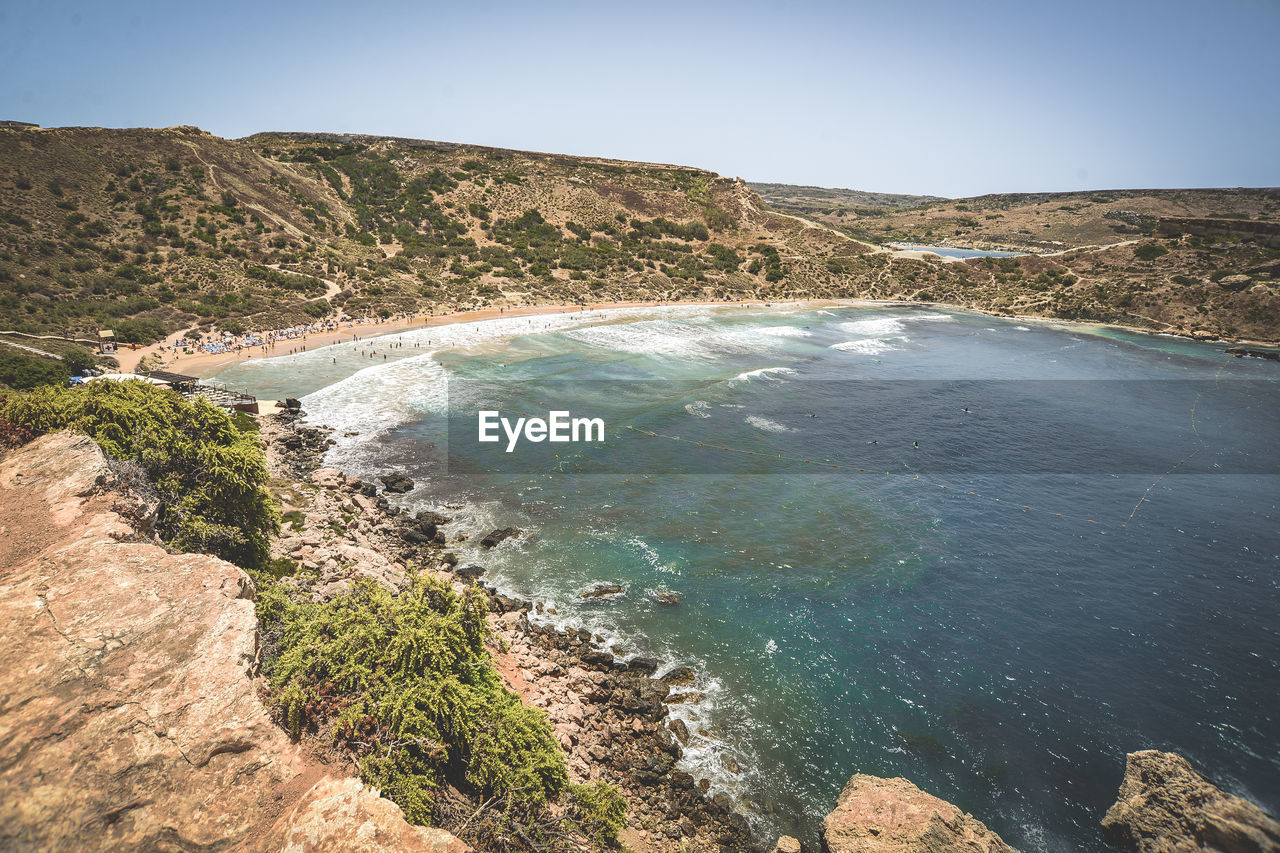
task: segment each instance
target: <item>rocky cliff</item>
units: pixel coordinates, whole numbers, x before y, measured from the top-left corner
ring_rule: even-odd
[[[239,568],[209,556],[172,554],[148,539],[137,519],[146,517],[145,503],[120,493],[112,468],[92,440],[63,433],[44,437],[0,459],[0,780],[0,848],[10,850],[192,849],[465,851],[467,847],[443,831],[408,825],[396,805],[305,757],[267,717],[251,675],[257,651],[252,582]]]
[[[827,853],[1013,853],[1013,849],[980,821],[951,804],[921,790],[905,779],[897,778],[888,779],[860,774],[851,778],[838,798],[835,808],[823,821],[823,844]]]
[[[1190,853],[1194,851],[1221,851],[1225,853],[1273,853],[1280,850],[1280,823],[1249,801],[1224,792],[1198,774],[1187,760],[1176,754],[1148,750],[1128,754],[1126,770],[1117,801],[1103,819],[1102,826],[1109,840],[1127,849],[1148,853]]]

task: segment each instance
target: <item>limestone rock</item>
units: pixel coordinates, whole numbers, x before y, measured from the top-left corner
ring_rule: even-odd
[[[327,769],[309,764],[264,709],[251,674],[258,651],[253,583],[241,569],[211,556],[170,553],[157,545],[135,541],[135,532],[115,510],[108,465],[97,445],[85,438],[64,433],[43,437],[0,458],[0,697],[0,848],[6,851],[168,849],[461,851],[437,831],[408,826],[398,808],[350,780],[326,779]]]
[[[1219,287],[1227,290],[1236,291],[1241,291],[1247,289],[1253,284],[1253,280],[1250,276],[1242,274],[1233,274],[1221,278],[1218,282]]]
[[[802,848],[800,842],[792,836],[780,836],[770,853],[801,853]]]
[[[824,849],[830,853],[1014,853],[1013,849],[982,823],[953,805],[922,791],[903,778],[887,779],[859,774],[851,778],[840,795],[835,808],[824,820],[822,830]]]
[[[377,851],[406,850],[424,853],[466,853],[472,849],[444,830],[411,826],[405,822],[399,808],[389,801],[370,793],[355,779],[325,779],[314,786],[282,821],[283,828],[275,841],[275,848],[285,853],[310,853],[314,851]]]
[[[1250,801],[1224,792],[1200,776],[1185,759],[1177,754],[1148,750],[1128,754],[1126,770],[1117,801],[1108,811],[1101,824],[1109,840],[1128,849],[1149,853],[1190,853],[1194,851],[1221,851],[1225,853],[1273,853],[1280,850],[1280,824]]]
[[[312,482],[321,487],[335,490],[341,488],[345,482],[345,477],[342,472],[336,468],[319,468],[312,472],[311,477]]]

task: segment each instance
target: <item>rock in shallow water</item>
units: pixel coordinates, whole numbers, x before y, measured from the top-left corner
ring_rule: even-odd
[[[1148,853],[1181,853],[1187,851],[1221,851],[1225,853],[1275,853],[1280,850],[1280,824],[1252,802],[1224,792],[1200,776],[1185,759],[1177,754],[1147,750],[1128,754],[1126,761],[1126,770],[1117,801],[1108,811],[1101,824],[1108,840],[1127,849]]]
[[[669,590],[659,590],[654,593],[654,597],[658,603],[667,606],[675,606],[682,603],[682,598],[680,594]]]
[[[620,597],[626,594],[626,588],[618,584],[606,583],[599,583],[589,589],[579,593],[578,597],[582,599],[599,599]]]
[[[384,476],[380,478],[384,485],[385,491],[397,494],[403,494],[411,491],[414,487],[414,480],[404,475],[395,474]]]
[[[522,534],[519,529],[512,527],[496,529],[487,534],[480,542],[483,547],[491,549],[509,538],[517,537]]]

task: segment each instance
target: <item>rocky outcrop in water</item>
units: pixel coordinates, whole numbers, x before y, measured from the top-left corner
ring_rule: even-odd
[[[518,528],[511,527],[494,530],[481,539],[480,544],[486,548],[494,548],[502,542],[508,539],[520,536],[521,532]]]
[[[829,853],[1014,853],[1013,849],[980,821],[953,805],[923,791],[903,778],[887,779],[859,774],[851,778],[838,798],[835,809],[823,820],[823,849]]]
[[[0,850],[400,850],[460,853],[469,848],[441,830],[410,826],[394,803],[308,759],[267,716],[251,675],[258,649],[251,580],[240,569],[211,556],[169,553],[115,509],[137,503],[117,493],[113,470],[92,440],[64,433],[41,438],[0,459],[0,697]]]
[[[1126,761],[1126,770],[1117,801],[1108,811],[1101,824],[1108,840],[1127,849],[1148,853],[1191,853],[1195,851],[1220,851],[1224,853],[1273,853],[1280,850],[1280,824],[1252,802],[1224,792],[1198,774],[1187,760],[1176,754],[1147,750],[1128,754]]]

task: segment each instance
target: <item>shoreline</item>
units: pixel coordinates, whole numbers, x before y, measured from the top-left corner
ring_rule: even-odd
[[[617,309],[637,309],[687,306],[765,308],[778,306],[837,307],[907,307],[962,311],[1001,319],[1057,325],[1116,329],[1156,337],[1173,337],[1197,343],[1234,344],[1275,348],[1280,346],[1279,342],[1244,338],[1197,338],[1192,334],[1174,330],[1159,330],[1120,323],[1060,318],[1023,314],[1007,314],[971,306],[940,302],[924,302],[913,300],[872,300],[856,298],[726,301],[718,300],[608,302],[580,305],[551,304],[506,308],[491,308],[438,315],[423,315],[401,320],[391,320],[306,335],[295,340],[309,351],[348,342],[354,337],[361,339],[379,338],[412,330],[514,317],[557,315]],[[225,369],[255,359],[268,359],[286,354],[255,347],[233,354],[220,353],[180,356],[165,363],[164,369],[205,379]],[[131,374],[143,357],[155,353],[174,336],[168,336],[164,341],[134,350],[117,351],[116,357],[120,364],[118,372]]]
[[[678,843],[690,853],[762,853],[770,847],[768,827],[752,824],[728,795],[709,778],[698,778],[678,764],[692,737],[682,720],[668,713],[671,706],[699,701],[699,676],[688,666],[647,656],[624,656],[603,637],[580,626],[547,624],[541,604],[502,590],[479,565],[461,564],[525,533],[514,528],[457,530],[454,519],[427,509],[413,514],[392,501],[404,492],[383,478],[380,485],[323,464],[332,430],[300,423],[303,412],[295,408],[261,419],[260,439],[273,476],[297,485],[288,489],[282,507],[301,512],[301,525],[286,524],[272,543],[271,557],[296,561],[296,573],[283,581],[317,601],[346,594],[357,580],[369,579],[395,592],[405,586],[411,565],[462,590],[474,582],[488,596],[491,637],[488,647],[504,684],[528,706],[543,710],[575,783],[606,781],[619,787],[632,809],[620,839],[633,853],[665,853]],[[468,555],[465,549],[478,542],[484,550]]]

